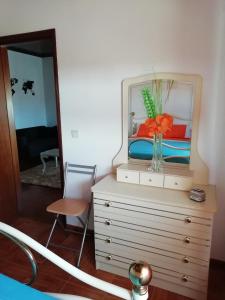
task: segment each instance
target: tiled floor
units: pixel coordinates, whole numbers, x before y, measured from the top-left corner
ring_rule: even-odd
[[[33,287],[43,291],[66,293],[84,296],[92,299],[111,300],[118,298],[93,288],[73,278],[45,259],[36,254],[35,256],[39,266],[39,272],[38,277],[33,286]],[[24,254],[14,245],[0,235],[0,272],[19,280],[24,281],[30,276],[31,272],[30,267]],[[101,271],[96,271],[94,264],[94,246],[93,237],[89,236],[86,241],[84,254],[81,263],[81,269],[97,277],[126,288],[131,289],[131,285],[128,279]],[[48,236],[50,225],[45,223],[26,218],[18,218],[13,225],[35,239],[44,244]],[[225,299],[225,271],[223,266],[215,265],[210,269],[209,292],[208,300],[220,300]],[[151,300],[186,300],[187,298],[156,288],[150,288],[151,294]],[[80,243],[80,237],[76,236],[72,234],[66,235],[58,228],[54,241],[69,246]],[[54,248],[54,252],[70,262],[74,263],[76,255],[71,251]]]
[[[26,217],[31,217],[32,219],[43,220],[49,222],[52,218],[52,214],[47,213],[46,211],[46,207],[50,204],[58,199],[60,199],[62,195],[62,191],[59,189],[46,187],[35,185],[22,183],[21,186],[21,197],[18,203],[20,215]]]

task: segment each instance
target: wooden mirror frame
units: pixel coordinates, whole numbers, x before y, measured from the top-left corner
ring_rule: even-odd
[[[198,152],[198,138],[199,124],[201,103],[202,85],[202,77],[199,75],[194,75],[174,73],[154,73],[152,74],[144,75],[123,80],[122,85],[122,144],[118,152],[113,160],[113,167],[117,167],[121,164],[147,164],[146,161],[141,162],[141,160],[128,159],[128,121],[129,95],[129,91],[132,86],[143,84],[150,81],[155,80],[171,80],[185,82],[192,84],[193,88],[193,106],[192,129],[191,148],[190,163],[189,165],[175,164],[181,168],[187,168],[193,171],[193,182],[197,184],[208,184],[208,169],[206,165],[201,158]],[[167,163],[167,165],[171,165],[171,163]]]

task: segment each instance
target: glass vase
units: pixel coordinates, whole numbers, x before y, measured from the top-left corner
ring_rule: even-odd
[[[153,142],[152,155],[152,159],[151,163],[150,170],[154,172],[160,172],[162,169],[163,158],[162,153],[162,134],[155,134],[153,137]]]

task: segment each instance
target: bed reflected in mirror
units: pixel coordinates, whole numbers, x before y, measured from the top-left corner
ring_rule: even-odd
[[[143,91],[147,89],[152,96],[157,95],[160,99],[162,112],[170,115],[173,119],[173,124],[171,128],[162,135],[162,157],[164,162],[188,164],[190,163],[192,130],[193,108],[194,100],[193,86],[191,82],[181,81],[166,79],[157,79],[144,82],[138,84],[130,85],[129,90],[128,113],[128,159],[145,160],[151,160],[153,151],[153,135],[146,129],[145,122],[149,115],[144,102]]]

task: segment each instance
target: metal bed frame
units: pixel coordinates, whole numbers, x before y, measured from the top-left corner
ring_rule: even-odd
[[[45,247],[27,235],[16,229],[0,221],[0,234],[8,238],[22,249],[22,250],[27,256],[31,264],[32,274],[31,279],[25,284],[30,285],[34,282],[37,275],[37,264],[28,246],[56,265],[60,268],[79,280],[84,282],[96,288],[126,300],[145,300],[149,299],[148,286],[151,280],[152,276],[152,272],[150,266],[146,263],[141,261],[132,263],[129,269],[129,277],[133,285],[132,291],[125,289],[97,278],[88,274],[72,265]],[[60,294],[52,293],[45,293],[47,294],[61,300],[71,300],[86,299],[88,298],[78,297],[71,295]]]

